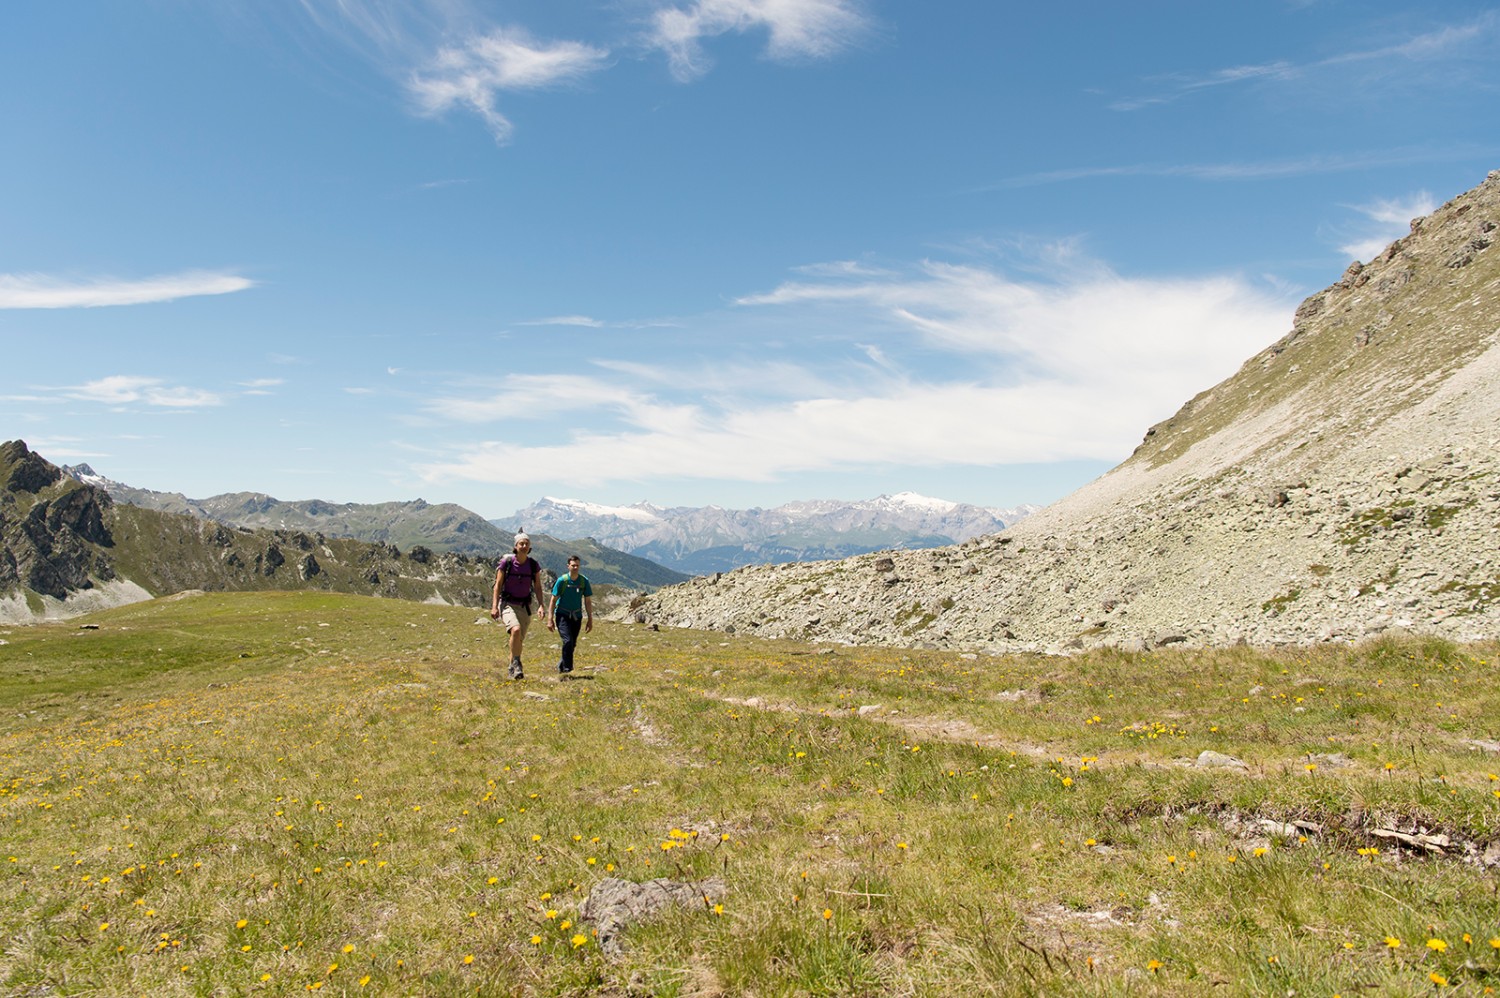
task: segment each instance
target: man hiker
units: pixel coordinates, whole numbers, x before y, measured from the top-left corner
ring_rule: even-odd
[[[492,601],[491,618],[502,620],[509,635],[510,662],[508,672],[510,680],[524,679],[521,656],[523,644],[532,614],[532,598],[536,598],[536,608],[542,608],[545,603],[540,564],[530,555],[531,543],[528,535],[523,532],[515,536],[513,552],[502,559],[497,569]]]
[[[567,562],[567,574],[560,576],[554,583],[547,615],[549,630],[555,627],[562,641],[561,656],[558,666],[560,676],[566,676],[573,671],[575,648],[582,629],[590,632],[592,628],[592,590],[589,580],[580,574],[581,559],[576,555],[570,555]]]

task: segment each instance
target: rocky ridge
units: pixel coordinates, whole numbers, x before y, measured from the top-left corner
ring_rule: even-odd
[[[1355,640],[1399,629],[1470,640],[1500,634],[1500,299],[1500,176],[1500,172],[1412,225],[1411,231],[1368,264],[1353,263],[1338,282],[1301,303],[1288,334],[1154,428],[1131,457],[1099,480],[1002,532],[931,551],[889,551],[825,562],[748,568],[705,576],[637,600],[630,613],[637,621],[833,641],[1058,652],[1097,646],[1276,644]]]
[[[0,444],[0,624],[61,618],[191,589],[216,590],[312,589],[481,607],[487,606],[493,578],[493,560],[414,546],[404,552],[390,544],[374,544],[303,531],[236,528],[192,515],[147,509],[114,500],[101,488],[79,482],[17,440]]]

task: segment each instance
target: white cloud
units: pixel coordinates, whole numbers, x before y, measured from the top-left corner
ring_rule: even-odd
[[[859,347],[875,365],[888,372],[894,373],[899,369],[878,345],[872,344],[858,344]]]
[[[69,398],[112,405],[125,405],[139,403],[173,409],[188,409],[222,405],[220,396],[208,391],[179,386],[165,386],[159,378],[138,376],[114,375],[66,389],[63,393]]]
[[[826,57],[841,50],[868,30],[869,24],[857,0],[696,0],[685,7],[665,7],[654,13],[650,44],[667,52],[673,74],[679,81],[690,81],[707,73],[710,63],[702,49],[701,40],[731,32],[746,32],[763,28],[769,32],[767,56],[779,60]]]
[[[1151,281],[1122,277],[1092,261],[1082,261],[1062,283],[1021,282],[982,267],[928,262],[901,279],[793,283],[738,301],[743,308],[772,309],[828,336],[830,326],[844,329],[849,349],[831,371],[795,370],[779,359],[758,369],[743,364],[717,378],[616,364],[611,372],[629,383],[615,384],[604,376],[512,379],[490,400],[434,402],[431,412],[476,422],[550,411],[550,407],[612,407],[623,427],[584,430],[542,445],[529,445],[519,436],[457,448],[453,457],[418,469],[429,480],[509,481],[519,466],[539,480],[554,478],[592,487],[610,481],[684,477],[763,481],[794,472],[892,463],[925,466],[1123,459],[1143,431],[1286,331],[1292,304],[1235,277]],[[946,356],[956,376],[921,375],[905,357],[932,361]]]
[[[533,320],[520,322],[516,325],[527,326],[548,326],[555,325],[591,328],[601,328],[605,327],[605,322],[582,315],[563,315]]]
[[[1155,378],[1163,373],[1161,359],[1176,356],[1197,365],[1209,363],[1221,367],[1246,355],[1238,336],[1222,336],[1224,330],[1241,331],[1236,315],[1264,318],[1269,299],[1235,277],[1171,280],[1126,279],[1084,260],[1066,283],[1020,282],[980,267],[927,262],[913,279],[849,284],[790,283],[768,293],[739,299],[742,305],[841,303],[903,326],[933,347],[982,359],[1003,361],[1010,371],[1029,377],[1059,377],[1074,383],[1110,385],[1127,378]]]
[[[284,379],[276,378],[259,378],[238,383],[246,390],[241,394],[248,396],[269,396],[274,394],[270,389],[278,387],[285,383]]]
[[[835,261],[810,264],[795,268],[796,272],[811,277],[838,278],[856,277],[877,278],[893,276],[892,272],[855,261]]]
[[[1429,192],[1422,191],[1402,199],[1380,199],[1369,204],[1349,206],[1365,217],[1365,223],[1360,226],[1361,234],[1340,245],[1340,251],[1351,259],[1367,262],[1378,255],[1395,239],[1408,233],[1411,220],[1429,214],[1438,207],[1438,202]]]
[[[539,89],[575,82],[604,67],[609,52],[577,41],[537,43],[521,28],[505,28],[469,38],[460,46],[442,48],[428,67],[412,74],[406,86],[424,114],[440,115],[456,107],[465,108],[481,116],[498,142],[505,142],[514,130],[511,122],[500,111],[496,103],[500,92]]]
[[[90,382],[71,390],[69,396],[76,399],[114,404],[123,404],[141,400],[144,391],[160,383],[159,379],[143,377],[116,375]]]
[[[1040,383],[1009,388],[979,384],[920,384],[884,396],[808,399],[789,404],[719,412],[683,406],[672,423],[624,433],[587,433],[552,445],[534,446],[489,442],[466,449],[455,461],[419,469],[430,482],[457,479],[499,483],[512,480],[515,468],[525,468],[528,476],[594,486],[613,481],[682,478],[766,481],[790,473],[896,463],[914,466],[983,465],[1124,456],[1159,413],[1124,424],[1143,409],[1137,400],[1124,399],[1120,405],[1102,406],[1096,392],[1082,386]]]
[[[0,274],[0,309],[63,308],[97,307],[167,302],[186,297],[232,293],[254,287],[256,282],[234,274],[204,271],[190,271],[179,274],[161,276],[132,281],[103,278],[90,281],[68,281],[40,274]]]

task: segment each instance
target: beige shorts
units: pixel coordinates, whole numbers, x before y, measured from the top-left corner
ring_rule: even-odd
[[[523,605],[517,605],[509,603],[502,603],[500,619],[508,633],[518,629],[523,640],[528,630],[531,614]]]

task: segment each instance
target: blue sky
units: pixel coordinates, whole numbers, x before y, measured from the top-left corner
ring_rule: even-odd
[[[1150,426],[1287,331],[1296,304],[1500,165],[1500,13],[1492,2],[1006,3],[995,0],[224,0],[8,0],[0,9],[0,436],[134,485],[196,496],[255,489],[286,499],[451,501],[498,518],[546,494],[610,503],[747,506],[904,491],[994,506],[1053,501],[1125,458]]]

